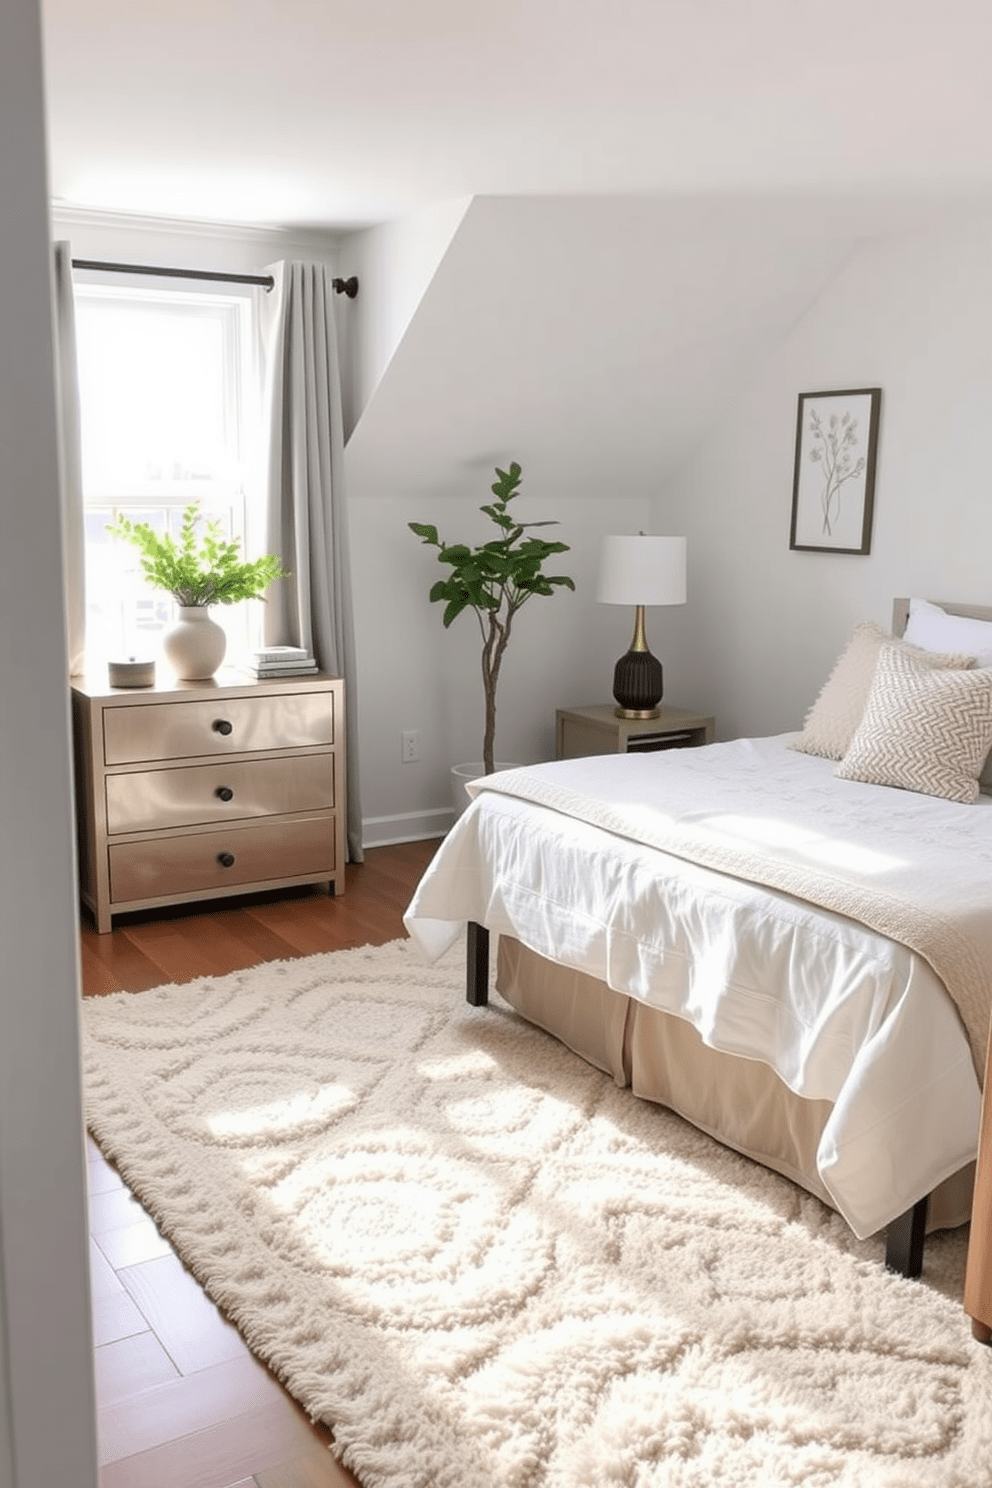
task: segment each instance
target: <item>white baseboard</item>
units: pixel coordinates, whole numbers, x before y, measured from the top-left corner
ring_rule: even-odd
[[[364,817],[362,824],[362,842],[364,848],[399,844],[444,836],[452,826],[454,819],[454,808],[437,808],[430,810],[376,817]]]

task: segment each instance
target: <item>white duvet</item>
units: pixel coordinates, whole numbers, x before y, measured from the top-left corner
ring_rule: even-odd
[[[909,949],[841,915],[677,857],[501,790],[499,776],[490,777],[446,839],[414,895],[404,920],[409,932],[432,960],[451,946],[469,919],[516,938],[535,952],[604,980],[618,991],[690,1020],[710,1047],[766,1062],[797,1095],[834,1103],[817,1155],[818,1174],[839,1210],[859,1237],[874,1233],[975,1156],[981,1099],[972,1056],[959,1013],[928,963]],[[832,762],[786,750],[790,736],[717,746],[732,777],[781,765],[808,781],[810,791],[827,793],[835,784]],[[980,825],[992,828],[992,798],[967,809],[932,801],[934,822],[965,809],[981,812]],[[651,756],[602,757],[602,776],[615,781],[623,757],[642,775]],[[898,810],[907,793],[882,791]],[[881,788],[844,784],[847,790],[878,793]],[[596,772],[596,760],[569,763]]]

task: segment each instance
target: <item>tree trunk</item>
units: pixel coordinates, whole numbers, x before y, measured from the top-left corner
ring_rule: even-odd
[[[482,650],[482,669],[485,700],[485,725],[483,745],[483,765],[486,775],[494,772],[495,764],[496,692],[501,664],[509,636],[511,614],[504,624],[500,624],[495,613],[489,612],[489,632]]]

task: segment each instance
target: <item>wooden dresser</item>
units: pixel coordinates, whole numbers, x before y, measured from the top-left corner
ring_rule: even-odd
[[[177,681],[166,674],[153,688],[109,688],[105,675],[71,680],[75,760],[81,897],[93,912],[99,933],[109,932],[114,913],[326,880],[333,894],[343,892],[345,852],[345,744],[343,680],[325,674],[262,682],[232,670],[204,682]]]

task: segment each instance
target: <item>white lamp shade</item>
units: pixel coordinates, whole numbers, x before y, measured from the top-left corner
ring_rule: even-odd
[[[602,603],[632,605],[672,605],[686,603],[686,539],[682,537],[640,535],[606,536],[602,544],[597,600]]]

